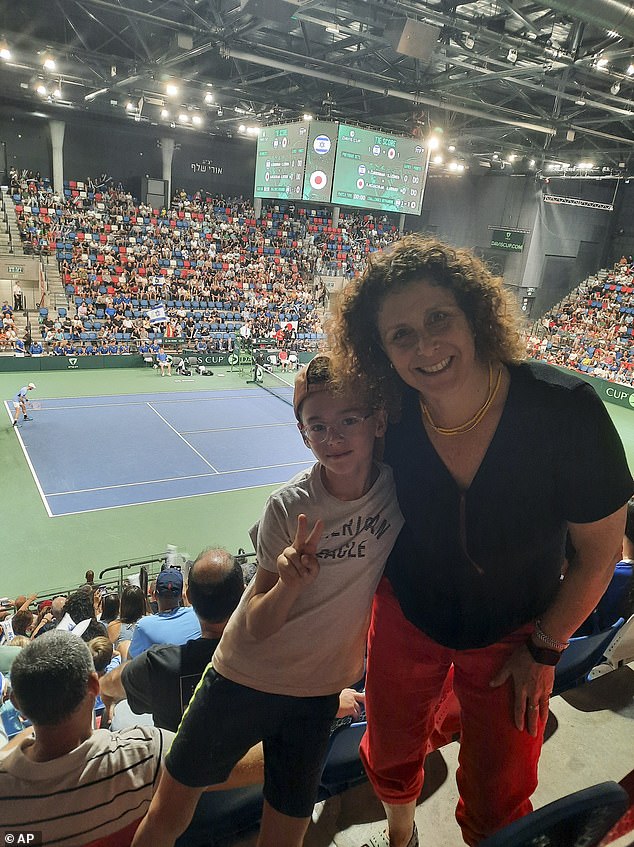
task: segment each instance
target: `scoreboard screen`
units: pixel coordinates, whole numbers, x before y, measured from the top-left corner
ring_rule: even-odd
[[[309,126],[308,122],[296,122],[291,124],[263,127],[258,134],[255,176],[254,197],[265,198],[279,198],[291,200],[301,200],[304,181],[304,175]]]
[[[329,203],[331,199],[332,184],[337,140],[337,125],[332,122],[320,121],[310,121],[306,158],[306,164],[302,196],[303,200]]]
[[[425,153],[421,141],[339,123],[337,152],[331,199],[333,204],[417,215],[421,212],[425,162]]]

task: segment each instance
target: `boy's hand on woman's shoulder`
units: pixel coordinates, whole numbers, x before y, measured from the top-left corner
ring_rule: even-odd
[[[316,580],[320,567],[316,555],[320,538],[323,531],[323,521],[317,520],[309,532],[308,521],[306,515],[300,514],[298,518],[295,537],[291,545],[284,550],[277,560],[277,566],[281,582],[289,588],[300,589]]]

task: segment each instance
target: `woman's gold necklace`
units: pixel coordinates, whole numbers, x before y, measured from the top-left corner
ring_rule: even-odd
[[[425,419],[433,430],[437,433],[444,436],[453,436],[468,433],[478,426],[487,413],[494,401],[496,397],[500,387],[502,379],[502,368],[499,369],[495,384],[493,387],[493,371],[492,366],[489,362],[489,379],[487,396],[484,403],[468,421],[456,427],[442,427],[435,424],[427,407],[420,396],[419,399],[420,406]]]

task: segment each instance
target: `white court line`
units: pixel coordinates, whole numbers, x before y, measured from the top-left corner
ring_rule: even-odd
[[[102,486],[58,492],[48,493],[46,497],[60,497],[77,494],[108,490],[114,489],[156,484],[192,479],[220,476],[232,475],[243,472],[257,471],[280,467],[288,467],[298,465],[303,465],[307,463],[303,461],[297,461],[264,466],[258,466],[234,469],[226,471],[215,471],[215,473],[206,473],[183,476],[158,479]]]
[[[279,487],[280,483],[264,483],[256,485],[247,486],[231,489],[225,489],[215,492],[205,492],[154,499],[137,503],[119,504],[75,511],[62,513],[61,515],[51,514],[51,518],[64,517],[71,515],[90,513],[105,510],[127,508],[138,506],[151,505],[155,503],[168,502],[175,500],[186,499],[195,497],[219,495],[247,490],[245,489],[271,487],[275,486]],[[295,463],[310,465],[311,463]]]
[[[53,516],[39,480],[29,456],[27,450],[17,426],[12,428],[16,431],[16,433],[18,440],[28,466],[30,470],[36,486],[41,498],[45,509],[49,518]],[[11,421],[14,419],[7,401],[4,404]]]
[[[152,405],[149,401],[147,405],[188,447],[209,467],[216,473],[219,473],[215,467],[198,451],[167,421]]]
[[[272,423],[268,424],[246,425],[231,427],[223,427],[190,431],[183,431],[183,434],[188,435],[193,434],[210,433],[228,431],[236,431],[250,429],[281,427],[291,427],[295,428],[296,424],[293,422],[289,422],[285,423]]]
[[[149,405],[150,401],[140,400],[120,403],[103,403],[87,404],[81,405],[77,404],[66,406],[45,406],[38,410],[40,411],[75,410],[93,408],[119,408],[131,406],[140,406]],[[173,403],[230,401],[240,399],[248,399],[253,396],[251,394],[239,395],[241,396],[225,397],[187,398],[179,400],[170,400],[154,399],[151,402],[168,404]],[[120,395],[111,395],[114,396],[122,396]],[[55,398],[48,398],[49,400]]]

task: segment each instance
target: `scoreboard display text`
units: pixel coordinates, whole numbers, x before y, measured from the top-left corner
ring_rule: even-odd
[[[261,198],[279,198],[299,201],[302,197],[309,124],[305,122],[297,122],[292,124],[263,127],[258,135],[255,176],[254,196]]]
[[[419,140],[379,132],[369,129],[323,121],[301,121],[261,128],[257,143],[254,196],[258,198],[278,198],[293,201],[300,200],[416,215],[421,212],[425,167],[425,151]]]
[[[335,205],[355,206],[370,209],[419,215],[421,211],[425,161],[424,149],[419,140],[381,133],[368,129],[340,124],[333,182],[332,201]]]

